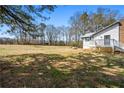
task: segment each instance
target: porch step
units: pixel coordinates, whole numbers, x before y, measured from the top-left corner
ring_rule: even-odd
[[[113,51],[118,52],[124,52],[124,49],[120,47],[116,46],[115,45],[115,50]]]

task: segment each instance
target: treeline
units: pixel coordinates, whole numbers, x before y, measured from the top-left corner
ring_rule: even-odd
[[[8,38],[0,38],[0,44],[16,44],[16,39]]]
[[[46,25],[42,23],[38,25],[37,25],[35,29],[35,31],[24,31],[18,28],[11,30],[6,31],[11,35],[15,37],[14,39],[8,38],[2,38],[0,39],[0,43],[4,44],[8,44],[6,43],[10,44],[9,42],[11,41],[11,44],[33,44],[46,45],[69,45],[71,44],[70,33],[71,32],[69,28],[69,27],[64,26],[58,27],[53,26],[55,25]]]
[[[124,18],[123,17],[122,15],[121,17],[119,11],[103,8],[98,8],[95,12],[87,11],[81,12],[77,12],[73,15],[70,17],[69,22],[69,26],[64,26],[57,27],[51,24],[49,25],[43,24],[45,23],[36,24],[32,24],[33,26],[33,28],[28,27],[26,26],[27,29],[21,29],[23,28],[16,24],[13,24],[11,28],[7,32],[10,34],[15,36],[16,43],[15,41],[13,41],[17,44],[32,44],[49,45],[70,45],[78,47],[80,47],[82,46],[82,42],[81,37],[85,34],[91,32],[96,32],[105,27],[113,23],[114,22],[118,21]]]

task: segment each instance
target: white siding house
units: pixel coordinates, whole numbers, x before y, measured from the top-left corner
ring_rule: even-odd
[[[116,22],[112,24],[94,33],[88,33],[86,34],[82,37],[83,41],[83,48],[85,49],[99,47],[110,47],[114,48],[115,46],[120,47],[120,39],[119,41],[120,37],[118,36],[120,36],[119,32],[120,33],[119,29],[120,31],[120,23],[118,22]]]

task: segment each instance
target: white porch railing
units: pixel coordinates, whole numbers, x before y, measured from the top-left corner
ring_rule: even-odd
[[[95,47],[112,47],[114,49],[116,47],[121,49],[124,50],[124,44],[115,40],[116,39],[111,39],[108,41],[106,43],[104,39],[96,39],[98,40],[94,40]],[[93,41],[92,40],[92,42],[93,42]]]
[[[98,39],[96,40],[95,41],[95,46],[98,47],[115,47],[113,46],[117,43],[115,41],[115,44],[113,39],[111,39],[108,41],[106,43],[104,39]]]
[[[114,42],[114,46],[119,47],[123,49],[124,49],[124,44],[120,42],[117,42],[115,39]]]
[[[97,40],[92,40],[85,42],[84,47],[86,48],[90,48],[103,47],[110,47],[114,50],[112,51],[120,51],[124,52],[124,44],[120,42],[116,41],[118,40],[112,39],[108,40],[100,39],[95,39]]]

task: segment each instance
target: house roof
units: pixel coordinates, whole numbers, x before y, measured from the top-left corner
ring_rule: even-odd
[[[90,37],[94,34],[96,33],[94,32],[90,33],[88,33],[82,36],[82,38],[86,37]]]
[[[92,33],[88,33],[83,36],[82,38],[86,37],[90,37],[99,33],[106,30],[107,29],[113,26],[114,25],[118,24],[121,25],[120,22],[117,21],[117,22],[112,23],[111,25],[107,26],[102,29],[101,29],[98,31],[93,33],[92,31]]]

